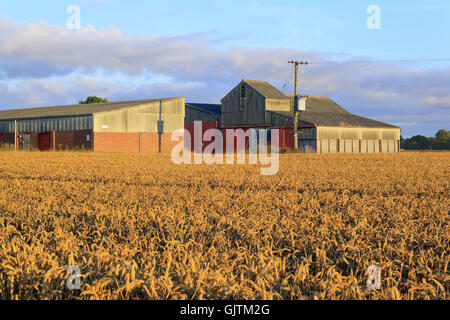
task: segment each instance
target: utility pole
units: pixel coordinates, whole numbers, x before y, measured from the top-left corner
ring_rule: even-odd
[[[158,153],[161,153],[162,151],[162,135],[164,131],[164,123],[162,120],[162,100],[160,101],[159,114],[159,120],[157,124],[158,134]]]
[[[298,132],[299,108],[298,85],[298,66],[301,65],[306,65],[310,64],[306,61],[296,61],[292,60],[287,63],[294,64],[295,66],[295,74],[294,95],[294,151],[298,153]]]

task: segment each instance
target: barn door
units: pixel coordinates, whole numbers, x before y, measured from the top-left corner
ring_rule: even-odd
[[[50,150],[52,146],[51,141],[51,133],[40,133],[39,136],[39,149],[42,151],[46,151]]]
[[[23,134],[22,143],[22,149],[25,150],[31,150],[31,139],[30,134]]]

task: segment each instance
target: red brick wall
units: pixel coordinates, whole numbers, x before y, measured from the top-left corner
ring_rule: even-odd
[[[141,133],[141,152],[158,152],[159,146],[158,148],[159,142],[159,135],[156,133]],[[161,152],[166,153],[170,153],[175,145],[176,145],[180,142],[171,142],[172,133],[166,133],[161,135]]]
[[[0,135],[2,135],[0,140],[0,144],[3,145],[14,145],[14,133],[3,133]]]
[[[92,144],[93,135],[91,130],[85,130],[81,131],[55,131],[55,144],[56,150],[64,150],[81,149],[83,145],[85,150],[89,150],[92,149]],[[39,133],[20,133],[19,131],[18,135],[29,134],[30,136],[30,141],[31,149],[39,149]],[[14,145],[14,133],[3,133],[0,139],[0,144],[7,145]],[[88,133],[92,137],[90,142],[86,140]],[[22,148],[20,137],[18,140],[19,144],[19,149],[23,149]],[[53,150],[53,144],[50,149]],[[54,133],[47,133],[52,135]],[[52,144],[53,142],[53,135],[52,137]]]
[[[92,130],[83,130],[79,131],[55,131],[55,144],[56,150],[79,149],[83,148],[86,150],[92,150],[92,145],[93,135]],[[87,141],[87,136],[90,135],[90,141]]]
[[[97,131],[94,135],[94,151],[117,152],[139,152],[139,133],[97,133]]]
[[[14,147],[15,142],[14,141],[14,133],[0,133],[0,145],[8,145]],[[38,149],[39,147],[39,141],[38,134],[36,133],[25,133],[30,135],[30,143],[31,149]],[[22,149],[22,145],[21,140],[22,139],[18,138],[18,147],[20,151]],[[18,135],[22,134],[23,135],[24,133],[18,133]]]
[[[111,152],[158,152],[158,133],[94,133],[94,151]],[[172,149],[178,142],[172,142],[171,139],[172,133],[166,133],[161,135],[161,151],[165,153],[170,153]]]
[[[31,133],[30,135],[30,139],[31,149],[39,149],[39,134],[37,133]]]
[[[91,150],[109,152],[158,152],[159,136],[157,133],[97,133],[93,134],[91,130],[85,130],[81,131],[59,131],[55,132],[55,150],[65,150],[80,149],[83,145],[85,150]],[[172,133],[166,133],[161,135],[161,151],[165,153],[170,153],[175,145],[180,142],[171,142]],[[14,145],[14,133],[4,133],[0,138],[0,144],[5,144]],[[31,149],[39,149],[39,133],[30,133]],[[89,133],[91,136],[91,141],[89,142],[85,139]],[[53,145],[52,146],[50,150],[53,150]],[[52,142],[53,143],[53,135]]]

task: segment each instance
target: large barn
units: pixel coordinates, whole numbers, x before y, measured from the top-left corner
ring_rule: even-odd
[[[137,152],[169,151],[174,144],[171,140],[171,132],[184,127],[185,113],[185,97],[174,98],[128,101],[120,102],[23,109],[0,111],[0,144],[15,145],[14,135],[17,134],[17,148],[23,150],[54,150],[79,149],[114,152],[116,151]]]
[[[398,153],[400,148],[400,128],[389,124],[355,115],[351,113],[327,97],[320,97],[308,96],[306,100],[306,109],[299,114],[298,133],[299,150],[308,152],[327,153]],[[280,129],[280,148],[293,149],[293,96],[287,95],[283,93],[266,81],[243,80],[222,99],[222,129],[275,128]]]

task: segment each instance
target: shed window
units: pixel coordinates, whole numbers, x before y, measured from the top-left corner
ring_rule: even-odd
[[[89,142],[91,141],[91,137],[90,134],[87,134],[86,137],[86,141]]]
[[[245,107],[246,88],[245,85],[241,85],[241,89],[240,92],[241,90],[240,105],[240,109],[243,111]]]

